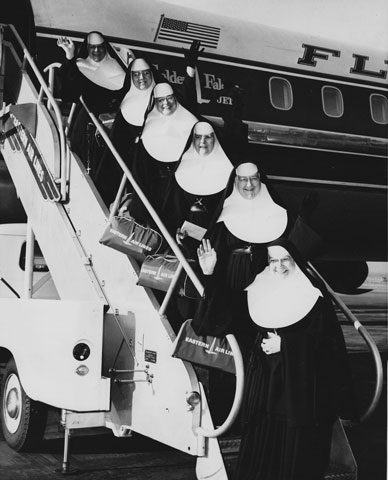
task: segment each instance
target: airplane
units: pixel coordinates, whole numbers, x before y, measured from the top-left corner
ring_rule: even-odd
[[[383,271],[371,271],[372,264],[386,262],[387,127],[388,121],[387,59],[385,50],[335,39],[277,27],[256,21],[221,14],[205,7],[194,8],[182,0],[160,1],[138,1],[69,0],[65,3],[54,0],[15,0],[9,10],[0,16],[0,23],[14,23],[41,71],[65,58],[57,46],[57,37],[66,35],[78,42],[91,30],[101,30],[123,59],[129,61],[129,53],[145,57],[172,83],[182,83],[185,65],[183,51],[196,38],[205,49],[199,59],[197,70],[197,97],[201,114],[220,126],[235,100],[228,94],[228,85],[238,85],[244,95],[243,120],[248,126],[249,154],[259,157],[263,169],[286,204],[296,212],[308,192],[317,193],[319,201],[313,216],[313,226],[326,240],[326,250],[319,259],[321,271],[337,293],[360,293],[368,278],[378,280],[380,292],[388,280]],[[198,478],[210,478],[222,464],[205,398],[191,366],[173,361],[171,357],[172,329],[164,312],[164,303],[158,307],[155,296],[137,285],[138,264],[101,247],[97,236],[107,221],[94,187],[78,158],[66,149],[59,152],[57,139],[63,132],[58,121],[38,101],[35,106],[40,115],[39,139],[46,150],[40,155],[33,136],[11,111],[5,126],[9,134],[3,150],[7,165],[20,191],[16,192],[2,161],[0,172],[0,223],[19,223],[25,212],[16,209],[18,192],[23,200],[30,222],[25,229],[28,246],[23,289],[27,299],[0,299],[13,315],[3,315],[3,330],[12,342],[15,328],[7,328],[9,318],[24,325],[16,336],[28,341],[28,349],[11,354],[24,359],[20,375],[30,398],[67,411],[65,435],[73,428],[81,428],[86,425],[110,427],[116,436],[127,436],[134,430],[198,456]],[[33,298],[34,240],[35,232],[49,271],[41,271],[42,278],[51,279],[55,287],[50,302]],[[49,199],[42,195],[40,173],[45,160],[61,173],[61,189],[71,184],[71,195]],[[73,360],[88,362],[91,369],[90,384],[80,384],[84,390],[73,396],[74,375],[63,381],[57,374],[62,364],[73,369]],[[26,106],[33,95],[33,83],[21,66],[14,78],[21,79],[21,104]],[[12,102],[7,88],[15,93],[19,87],[16,81],[12,86],[1,71],[0,96],[4,111]],[[48,335],[36,335],[35,342],[30,342],[29,328],[36,323]],[[171,400],[170,389],[179,387],[179,399],[186,395],[185,402]],[[158,426],[177,424],[182,437]],[[33,375],[43,376],[49,388],[41,389]],[[42,124],[51,129],[50,146],[42,141],[46,133]],[[1,348],[2,360],[9,362],[10,349]],[[46,362],[47,354],[52,360],[46,369],[39,368],[42,359]],[[59,336],[54,319],[69,336]],[[82,365],[75,371],[81,376],[89,367]],[[51,388],[51,378],[58,382],[62,390]],[[45,352],[45,356],[31,355],[29,349]],[[2,235],[16,251],[16,242]],[[69,157],[72,168],[62,168]],[[6,284],[8,296],[15,293]],[[99,355],[89,356],[89,347]],[[118,378],[124,371],[130,378]],[[251,4],[246,0],[238,8]],[[72,355],[66,354],[70,344]]]
[[[63,61],[64,56],[56,44],[58,36],[67,35],[77,42],[90,30],[100,30],[124,57],[129,48],[137,56],[144,56],[173,84],[182,83],[184,71],[182,48],[187,48],[193,39],[199,39],[205,49],[198,60],[197,91],[201,114],[222,126],[222,118],[230,109],[233,102],[226,85],[238,85],[242,90],[244,103],[243,120],[248,126],[250,153],[259,158],[263,169],[291,210],[297,211],[303,198],[311,191],[318,193],[319,201],[312,222],[314,228],[322,234],[326,244],[321,260],[326,261],[328,275],[338,282],[338,265],[352,266],[352,274],[348,276],[348,291],[364,280],[365,261],[387,261],[387,157],[388,91],[387,87],[388,55],[384,45],[364,44],[362,36],[339,40],[334,36],[313,35],[306,27],[292,28],[298,14],[289,19],[290,29],[275,27],[264,21],[260,13],[243,20],[236,10],[251,11],[252,3],[247,0],[237,10],[227,3],[215,13],[217,2],[200,2],[196,7],[185,0],[148,1],[146,10],[141,0],[106,2],[69,0],[65,3],[55,0],[13,1],[8,13],[1,13],[0,20],[15,24],[42,69],[51,63]],[[0,220],[8,218],[5,198],[10,198],[9,188],[17,205],[16,195],[12,187],[2,188]],[[376,29],[375,36],[384,40],[385,31]],[[335,9],[330,9],[325,18],[334,19]],[[9,185],[4,171],[2,183]]]

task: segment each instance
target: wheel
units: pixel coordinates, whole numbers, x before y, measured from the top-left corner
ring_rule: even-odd
[[[47,406],[41,403],[30,399],[23,389],[19,379],[17,368],[13,358],[7,363],[1,383],[1,408],[0,417],[3,435],[6,441],[11,448],[17,451],[24,451],[31,450],[37,446],[42,439],[47,421]]]

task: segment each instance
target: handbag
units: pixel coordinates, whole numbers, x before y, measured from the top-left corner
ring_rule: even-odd
[[[141,267],[137,284],[146,287],[154,288],[163,291],[167,291],[175,274],[179,264],[179,261],[174,255],[150,255],[146,257]],[[194,285],[188,275],[183,270],[177,282],[177,289],[179,296],[194,300],[198,298],[198,293]],[[188,260],[189,263],[195,263],[194,261]]]
[[[187,319],[182,325],[174,342],[172,356],[195,364],[224,371],[229,373],[236,374],[234,358],[231,348],[227,339],[208,335],[205,336],[196,334],[191,325],[191,319]]]
[[[179,260],[175,256],[169,255],[154,255],[156,256],[149,255],[145,259],[141,267],[137,284],[146,287],[154,288],[163,291],[167,291],[175,274],[179,264]]]
[[[147,255],[154,254],[160,249],[162,242],[162,238],[160,234],[151,228],[139,224],[131,217],[117,216],[113,216],[108,225],[99,242],[102,244],[131,256],[140,261],[143,261]]]

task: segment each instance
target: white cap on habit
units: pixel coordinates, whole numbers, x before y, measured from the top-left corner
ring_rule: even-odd
[[[194,132],[195,134],[200,135],[207,135],[215,132],[212,126],[207,122],[199,122],[195,125]]]
[[[93,32],[89,34],[87,38],[87,43],[91,45],[99,45],[103,43],[104,43],[104,39],[100,34],[96,32]]]
[[[137,71],[149,70],[150,68],[150,67],[146,61],[142,58],[138,58],[133,61],[131,69],[132,72]]]
[[[236,175],[245,177],[247,176],[251,176],[255,175],[258,171],[258,167],[255,164],[248,162],[242,164],[237,167],[236,171]]]
[[[154,88],[153,94],[154,92],[154,97],[158,98],[161,97],[165,97],[174,94],[174,92],[170,84],[166,83],[158,83]]]

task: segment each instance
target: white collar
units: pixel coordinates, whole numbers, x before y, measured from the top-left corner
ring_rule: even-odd
[[[104,88],[111,90],[119,90],[123,85],[125,76],[125,72],[118,62],[107,53],[103,60],[100,62],[96,62],[89,57],[85,58],[79,58],[75,61],[80,72],[87,78],[94,83]]]
[[[178,161],[186,144],[192,128],[198,119],[186,109],[182,105],[178,103],[177,108],[171,115],[164,115],[159,112],[155,106],[147,116],[144,129],[141,138],[144,146],[148,153],[155,159],[162,162],[174,162]]]
[[[303,318],[311,311],[317,300],[322,294],[320,290],[312,285],[310,281],[296,264],[295,269],[292,274],[285,278],[280,278],[266,267],[264,271],[257,275],[255,279],[247,288],[248,309],[253,322],[262,327],[270,329],[282,328],[296,323]]]
[[[286,228],[288,219],[286,210],[274,202],[271,197],[265,184],[261,182],[261,188],[259,194],[252,199],[246,199],[241,196],[235,185],[231,195],[226,199],[220,216],[218,222],[222,221],[230,232],[235,236],[241,240],[252,243],[266,243],[274,240],[280,237]]]
[[[205,156],[199,155],[195,149],[192,142],[189,148],[184,154],[175,174],[176,180],[180,187],[187,192],[196,195],[209,195],[217,193],[221,191],[225,188],[233,166],[219,143],[217,138],[215,138],[214,148],[210,154]]]

